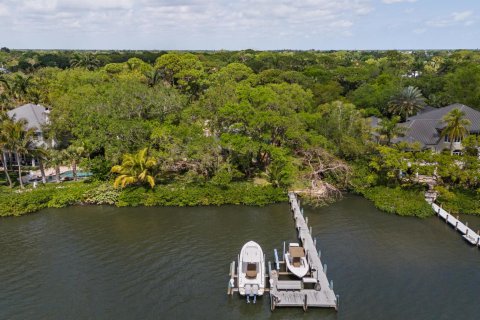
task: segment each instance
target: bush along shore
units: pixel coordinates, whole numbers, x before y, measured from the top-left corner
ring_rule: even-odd
[[[0,217],[18,216],[48,208],[58,208],[73,205],[104,205],[127,206],[192,206],[237,204],[261,206],[278,202],[287,201],[287,194],[284,190],[267,186],[257,186],[248,182],[233,183],[226,187],[220,187],[208,184],[194,186],[177,184],[167,185],[157,185],[153,189],[142,187],[133,187],[122,189],[115,189],[110,182],[106,183],[94,182],[71,182],[59,184],[51,184],[32,189],[19,190],[2,187],[0,197]]]
[[[232,183],[227,186],[218,186],[208,183],[201,185],[175,183],[164,185],[156,185],[153,189],[146,186],[129,187],[124,189],[114,188],[111,182],[90,182],[70,182],[66,183],[41,185],[37,188],[17,189],[12,189],[5,187],[0,187],[0,217],[17,216],[35,212],[47,208],[59,208],[74,205],[110,205],[119,207],[132,206],[174,206],[245,205],[260,206],[287,201],[287,190],[268,185],[257,185],[247,182],[238,182]],[[402,216],[412,216],[425,218],[435,214],[424,198],[425,190],[420,187],[406,189],[400,187],[374,186],[350,191],[356,194],[360,195],[371,201],[380,210]],[[480,215],[480,197],[477,192],[458,189],[450,190],[440,188],[437,202],[453,214],[459,213],[476,215]],[[317,204],[306,199],[308,203]]]

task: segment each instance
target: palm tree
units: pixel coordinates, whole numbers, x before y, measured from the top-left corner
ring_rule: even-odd
[[[135,154],[125,154],[122,160],[122,164],[112,167],[111,172],[114,173],[121,174],[114,180],[114,187],[117,188],[120,186],[123,188],[130,184],[148,183],[152,189],[155,185],[155,180],[153,171],[156,166],[156,160],[152,157],[147,156],[148,149],[144,148]]]
[[[398,116],[394,116],[391,120],[387,119],[382,119],[380,123],[380,126],[376,128],[376,132],[379,133],[380,137],[379,137],[381,141],[385,141],[386,145],[390,145],[393,138],[404,136],[406,129],[405,127],[397,126],[400,121],[400,117]]]
[[[94,54],[90,53],[85,53],[81,55],[78,55],[70,60],[70,63],[71,67],[76,68],[84,68],[88,70],[94,70],[100,66],[100,61],[96,58]]]
[[[60,170],[60,166],[64,164],[65,162],[65,155],[62,151],[54,149],[48,149],[47,154],[47,161],[46,166],[55,168],[55,179],[57,183],[61,182]]]
[[[162,79],[160,70],[156,69],[153,69],[153,70],[146,72],[144,72],[144,76],[146,77],[147,83],[149,87],[153,87],[159,83],[160,83]]]
[[[6,177],[9,184],[10,188],[13,187],[13,184],[8,171],[7,160],[7,159],[6,155],[9,149],[9,144],[8,135],[6,134],[7,130],[10,125],[11,120],[6,113],[1,113],[0,116],[0,148],[2,152],[2,160],[4,173]]]
[[[425,105],[425,99],[421,92],[417,87],[409,86],[393,97],[389,104],[388,108],[390,113],[400,116],[403,121],[409,116],[414,114],[421,110]]]
[[[49,154],[47,149],[46,149],[44,145],[36,147],[33,151],[32,149],[32,154],[38,161],[38,162],[43,184],[46,184],[45,163],[47,163]]]
[[[2,112],[8,109],[8,107],[10,100],[9,96],[10,92],[10,85],[8,80],[6,76],[1,74],[0,75],[0,100],[1,112]]]
[[[447,114],[443,117],[443,121],[446,125],[441,134],[442,138],[446,136],[450,142],[450,150],[453,155],[453,142],[457,139],[462,139],[469,134],[468,127],[471,123],[470,120],[464,118],[465,114],[464,112],[458,109],[453,109]]]
[[[10,83],[10,93],[13,98],[18,101],[23,102],[31,85],[32,76],[27,76],[20,73],[17,73],[11,78]]]
[[[23,190],[24,187],[22,179],[21,160],[21,155],[26,155],[30,153],[33,148],[33,141],[35,130],[27,127],[27,120],[21,119],[16,121],[7,122],[5,127],[3,128],[6,135],[7,143],[8,146],[15,154],[17,162],[19,178],[20,186]]]
[[[63,150],[65,158],[69,160],[71,164],[72,169],[72,173],[74,181],[77,181],[77,166],[80,161],[85,155],[85,149],[83,146],[75,145],[70,145],[67,149]]]

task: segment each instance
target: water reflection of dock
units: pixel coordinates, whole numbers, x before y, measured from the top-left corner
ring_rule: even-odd
[[[473,230],[468,227],[468,223],[463,223],[457,218],[450,214],[435,203],[432,203],[432,207],[436,214],[443,219],[449,224],[461,233],[463,238],[468,242],[473,245],[480,247],[480,235]]]

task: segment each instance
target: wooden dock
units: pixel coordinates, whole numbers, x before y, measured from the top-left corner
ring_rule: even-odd
[[[288,273],[286,269],[282,272],[280,265],[284,265],[284,261],[280,262],[276,261],[277,268],[281,270],[274,270],[269,263],[271,311],[277,307],[302,307],[305,311],[310,307],[335,308],[337,311],[339,297],[334,294],[333,287],[333,282],[329,282],[326,275],[327,269],[321,262],[319,253],[316,247],[316,242],[312,238],[312,230],[307,226],[308,218],[304,218],[297,198],[295,194],[291,192],[289,194],[289,200],[293,217],[299,240],[304,248],[307,260],[310,266],[310,275],[302,279],[294,280],[281,280],[280,277],[283,273]]]
[[[468,223],[465,224],[458,220],[458,216],[457,218],[447,212],[446,210],[442,209],[438,204],[432,203],[432,207],[436,214],[441,218],[446,221],[446,223],[452,226],[453,228],[461,233],[463,238],[468,242],[473,245],[480,247],[480,235],[473,230],[468,227]]]
[[[339,301],[339,296],[334,294],[333,287],[333,281],[328,282],[327,275],[327,266],[322,264],[320,257],[320,251],[317,251],[316,244],[316,240],[312,240],[312,229],[308,227],[308,218],[304,218],[296,194],[290,191],[289,200],[292,214],[298,234],[298,238],[304,248],[306,258],[310,267],[308,274],[301,279],[294,276],[288,269],[285,262],[285,247],[284,249],[283,260],[281,261],[275,249],[275,268],[272,268],[272,263],[268,261],[268,273],[266,273],[265,289],[265,293],[269,292],[272,312],[277,307],[302,307],[305,312],[309,307],[334,308],[338,311]],[[229,279],[227,291],[228,296],[238,292],[237,262],[232,261],[229,268]]]

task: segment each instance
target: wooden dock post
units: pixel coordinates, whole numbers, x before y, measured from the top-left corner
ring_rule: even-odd
[[[305,217],[305,221],[308,226],[308,217]]]
[[[279,272],[280,270],[280,264],[279,260],[278,253],[277,249],[274,249],[274,253],[276,268]]]
[[[323,269],[323,270],[326,276],[327,274],[327,264],[324,264]]]
[[[455,230],[459,229],[458,228],[458,225],[459,221],[457,219],[455,226]]]
[[[312,240],[314,240],[314,246],[317,247],[317,238],[316,237]]]
[[[312,234],[312,227],[310,225],[309,232],[311,236]]]
[[[230,266],[230,270],[229,274],[230,278],[228,283],[227,294],[228,295],[233,295],[233,291],[235,286],[235,261],[232,261],[231,265]]]

